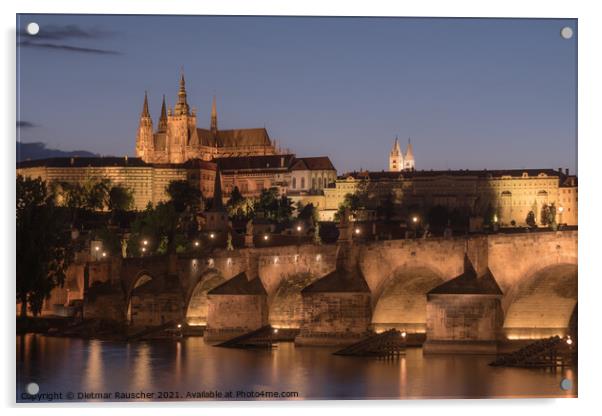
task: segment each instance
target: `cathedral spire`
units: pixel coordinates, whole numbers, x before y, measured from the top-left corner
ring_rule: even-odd
[[[403,154],[400,148],[398,136],[396,136],[394,143],[389,155],[389,171],[396,172],[400,172],[403,168]]]
[[[216,99],[215,94],[213,97],[211,115],[211,130],[214,134],[217,133],[217,116],[216,103]]]
[[[165,132],[167,129],[167,115],[166,110],[165,95],[163,95],[162,103],[161,112],[158,125],[158,131],[161,132]]]
[[[404,169],[407,170],[415,170],[415,160],[413,152],[413,146],[412,148],[411,138],[408,137],[408,144],[406,150],[406,152],[404,158]]]
[[[146,117],[150,118],[150,115],[148,103],[147,93],[145,90],[143,106],[141,117]]]
[[[407,145],[405,158],[408,159],[408,158],[412,159],[414,158],[413,153],[413,149],[410,136],[409,138],[408,136],[408,145]]]
[[[399,142],[397,134],[396,136],[393,147],[391,153],[392,156],[399,156],[401,153]]]
[[[187,101],[187,95],[186,91],[184,73],[182,68],[181,75],[179,83],[178,100],[174,110],[175,115],[189,115],[189,107]]]

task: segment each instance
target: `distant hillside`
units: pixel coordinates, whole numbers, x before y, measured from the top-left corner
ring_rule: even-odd
[[[40,142],[28,143],[17,142],[16,146],[17,158],[17,162],[23,161],[49,158],[56,157],[70,157],[72,156],[89,157],[99,156],[91,152],[82,150],[70,151],[66,151],[55,149],[51,149],[47,148],[45,143]]]

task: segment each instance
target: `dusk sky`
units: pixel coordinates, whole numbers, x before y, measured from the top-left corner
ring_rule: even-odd
[[[20,31],[32,20],[40,24],[39,35],[18,34],[18,138],[24,142],[44,141],[48,147],[66,150],[86,150],[105,155],[134,155],[136,131],[146,89],[155,126],[159,115],[162,93],[171,107],[176,100],[180,68],[184,68],[190,107],[196,107],[199,127],[209,127],[211,95],[217,95],[219,129],[266,127],[272,139],[299,156],[329,155],[339,173],[360,169],[380,170],[388,168],[388,154],[397,135],[404,147],[411,136],[417,169],[548,168],[568,167],[575,173],[576,163],[577,20],[374,18],[35,15],[18,15]],[[566,40],[559,33],[564,26],[570,26],[576,35]]]

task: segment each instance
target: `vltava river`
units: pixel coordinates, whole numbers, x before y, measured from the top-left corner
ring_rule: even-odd
[[[31,399],[25,392],[27,383],[34,382],[40,386],[40,394],[32,399],[65,401],[104,396],[107,400],[123,400],[115,396],[137,400],[163,397],[180,400],[203,398],[220,393],[225,399],[273,398],[273,392],[297,399],[329,399],[467,398],[502,397],[574,397],[577,393],[576,370],[571,368],[557,371],[490,367],[491,356],[424,356],[419,348],[408,349],[405,357],[395,360],[332,356],[331,349],[294,347],[293,343],[282,343],[274,350],[242,350],[213,347],[205,344],[202,338],[191,337],[180,341],[160,341],[128,343],[53,337],[29,334],[17,337],[17,402],[27,402]],[[562,378],[572,379],[573,387],[568,392],[559,388]]]

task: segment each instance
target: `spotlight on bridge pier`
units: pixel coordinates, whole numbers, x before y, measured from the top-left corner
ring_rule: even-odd
[[[269,240],[269,237],[266,233],[263,238],[265,241]]]

